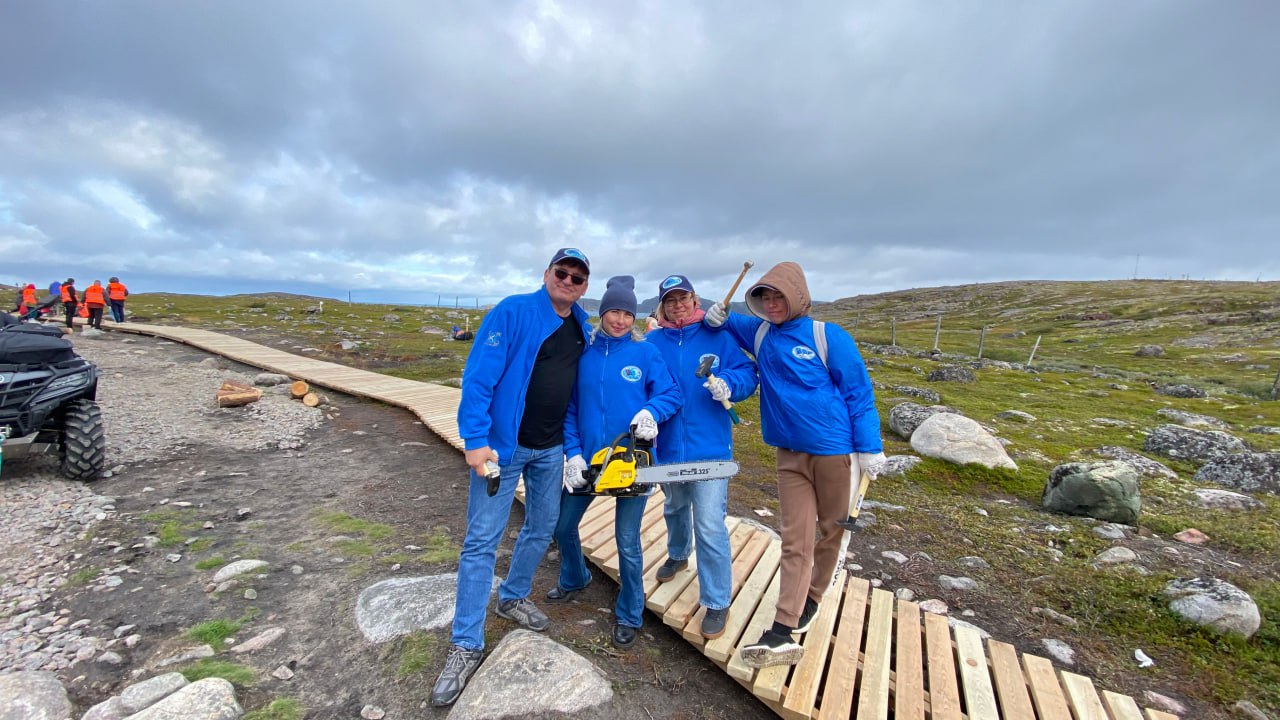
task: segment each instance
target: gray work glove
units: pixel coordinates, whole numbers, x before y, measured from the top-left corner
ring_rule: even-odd
[[[641,409],[631,420],[630,425],[635,428],[634,433],[635,437],[640,440],[651,441],[658,435],[658,426],[656,420],[648,409]]]
[[[707,310],[704,316],[704,322],[711,327],[719,327],[726,322],[728,315],[728,311],[722,302],[717,302]]]
[[[563,485],[567,490],[572,491],[585,489],[588,485],[588,480],[583,476],[587,469],[587,465],[584,459],[581,455],[576,455],[567,460],[564,466],[563,475]]]
[[[883,472],[887,464],[887,459],[883,452],[875,453],[855,453],[858,466],[874,479]]]
[[[726,381],[720,378],[711,375],[703,385],[704,388],[708,389],[713,399],[718,402],[722,402],[730,399],[731,395],[731,390]]]

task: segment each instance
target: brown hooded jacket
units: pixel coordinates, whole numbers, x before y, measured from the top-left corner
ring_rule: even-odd
[[[764,274],[746,293],[746,303],[751,312],[758,317],[768,320],[758,293],[766,288],[777,290],[786,298],[789,311],[787,321],[808,315],[811,307],[811,299],[804,273],[800,265],[793,262],[783,262],[776,265]]]

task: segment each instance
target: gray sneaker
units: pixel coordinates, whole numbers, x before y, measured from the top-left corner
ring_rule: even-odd
[[[442,707],[451,705],[458,699],[469,679],[481,663],[483,654],[481,650],[469,650],[456,645],[450,645],[445,664],[436,682],[430,697],[431,706]]]
[[[539,632],[545,631],[549,625],[549,618],[530,601],[526,598],[499,602],[496,611],[498,616],[511,620],[527,629]]]

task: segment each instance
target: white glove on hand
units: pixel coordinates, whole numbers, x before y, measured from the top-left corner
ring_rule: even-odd
[[[571,491],[585,489],[588,484],[588,480],[584,477],[584,473],[587,469],[587,465],[584,459],[581,455],[576,455],[566,461],[563,472],[563,484],[565,488]]]
[[[727,319],[728,314],[727,310],[722,302],[717,302],[707,310],[704,317],[704,321],[711,327],[719,327],[724,324]]]
[[[887,464],[887,459],[883,452],[876,453],[856,453],[856,458],[862,471],[870,475],[873,479],[883,472]]]
[[[642,409],[631,420],[630,425],[635,428],[634,433],[635,437],[640,440],[651,441],[658,435],[658,426],[655,419],[647,409]]]
[[[720,378],[711,375],[703,385],[704,388],[708,389],[713,399],[718,402],[722,402],[730,399],[731,395],[731,391],[726,381]]]

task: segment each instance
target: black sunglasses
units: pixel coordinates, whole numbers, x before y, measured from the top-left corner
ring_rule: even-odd
[[[588,279],[583,276],[581,276],[558,267],[554,267],[553,271],[556,278],[562,281],[567,278],[571,279],[573,285],[580,286],[586,283]]]

